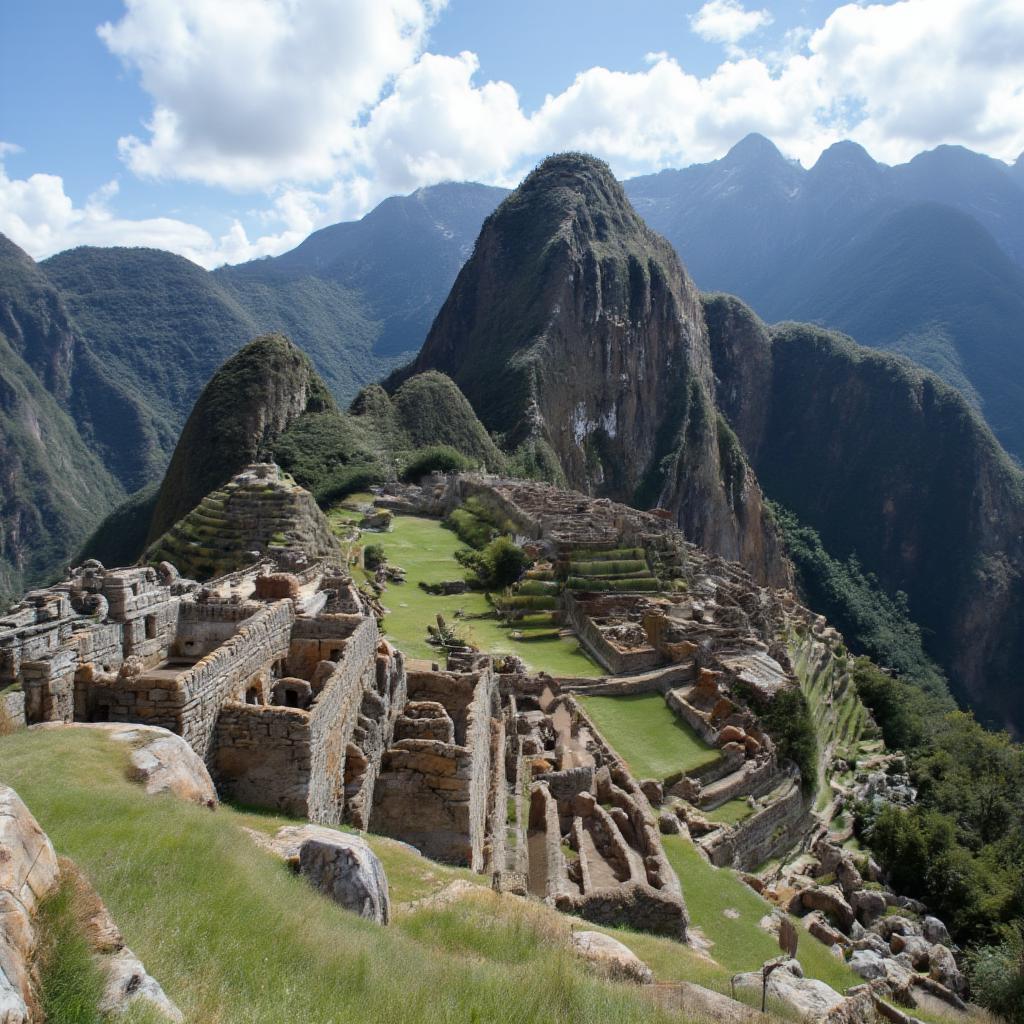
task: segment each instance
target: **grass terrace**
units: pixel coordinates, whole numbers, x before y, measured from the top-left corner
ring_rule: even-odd
[[[705,743],[688,724],[677,717],[666,704],[661,694],[654,693],[625,696],[581,696],[577,698],[607,741],[628,764],[636,778],[662,779],[676,772],[689,772],[715,761],[721,756],[718,750]]]
[[[389,585],[382,600],[389,613],[383,626],[387,635],[408,657],[438,660],[440,651],[426,642],[428,624],[434,624],[438,614],[481,650],[495,654],[515,654],[523,659],[531,670],[569,677],[600,677],[604,671],[586,655],[576,640],[552,635],[550,620],[527,618],[510,626],[493,617],[494,610],[484,594],[475,591],[453,596],[430,595],[418,586],[419,582],[434,583],[463,579],[466,571],[454,556],[461,545],[455,534],[433,519],[408,516],[394,516],[392,529],[385,533],[364,533],[363,543],[380,543],[391,563],[406,569],[406,583]],[[557,605],[557,598],[548,594],[528,595],[517,598],[538,612]],[[523,635],[523,640],[512,639],[513,630]],[[339,518],[345,522],[351,515],[362,518],[351,512]]]

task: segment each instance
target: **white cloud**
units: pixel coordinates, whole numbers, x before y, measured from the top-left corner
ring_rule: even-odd
[[[839,6],[819,27],[790,29],[777,49],[763,55],[743,54],[729,41],[731,57],[701,78],[664,53],[648,53],[644,69],[630,73],[592,66],[533,111],[525,110],[512,83],[479,80],[479,60],[469,51],[451,57],[422,52],[428,28],[444,0],[218,0],[129,0],[125,17],[100,31],[109,46],[136,70],[154,102],[151,135],[123,142],[124,159],[135,173],[266,192],[265,207],[219,236],[170,217],[130,222],[114,215],[115,194],[97,195],[80,208],[71,203],[60,178],[39,174],[19,182],[0,178],[0,227],[37,256],[70,244],[126,242],[163,245],[207,265],[282,251],[319,226],[360,215],[388,195],[450,178],[513,185],[531,165],[550,152],[581,148],[604,158],[623,176],[714,159],[751,130],[766,134],[787,154],[809,165],[831,142],[851,137],[884,162],[896,163],[941,143],[959,143],[1010,161],[1024,149],[1024,6],[1017,0],[912,0]],[[743,39],[763,12],[745,10],[732,0],[712,0],[694,17],[722,40]],[[713,13],[746,20],[711,27]]]
[[[126,0],[128,10],[119,21],[102,25],[97,31],[109,49],[139,75],[142,86],[155,102],[145,140],[131,134],[118,141],[122,157],[136,174],[157,178],[183,178],[236,189],[265,188],[283,180],[309,182],[329,180],[341,156],[351,150],[355,123],[378,101],[385,86],[416,59],[422,48],[426,31],[445,0],[175,0]]]
[[[11,179],[0,161],[0,231],[38,260],[79,245],[116,246],[148,246],[172,251],[208,268],[285,251],[297,244],[312,230],[313,219],[288,208],[286,197],[280,198],[276,219],[286,224],[278,234],[268,234],[250,241],[242,224],[235,220],[224,234],[217,238],[200,226],[170,217],[128,219],[115,216],[110,207],[118,192],[117,181],[108,182],[89,197],[83,206],[77,207],[65,191],[62,177],[48,174],[34,174],[25,179]]]
[[[706,41],[734,45],[759,29],[772,23],[773,17],[767,9],[753,10],[747,11],[738,0],[708,0],[690,20],[691,26],[694,32]]]

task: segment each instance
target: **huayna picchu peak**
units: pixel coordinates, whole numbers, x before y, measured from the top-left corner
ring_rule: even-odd
[[[1002,445],[1019,441],[1024,367],[1009,328],[1024,305],[1018,170],[954,146],[889,167],[853,141],[835,143],[808,169],[755,131],[714,161],[621,182],[601,158],[573,151],[546,157],[512,190],[452,180],[386,199],[358,221],[320,227],[289,252],[211,271],[161,249],[83,246],[37,261],[0,235],[0,978],[2,1024],[336,1024],[341,1021],[620,1024],[1021,1024],[1024,880],[1024,472]],[[304,225],[318,208],[358,201],[334,190],[277,193],[280,209]],[[707,4],[690,18],[696,32],[713,13],[760,17],[736,4]],[[296,4],[251,25],[244,46],[255,47]],[[393,70],[386,114],[417,83]],[[154,159],[144,142],[123,140],[125,157]],[[359,131],[388,128],[378,107]]]
[[[606,165],[582,154],[566,154],[546,159],[485,222],[476,245],[409,372],[440,369],[458,384],[487,428],[501,435],[508,450],[523,452],[580,490],[646,506],[665,507],[693,540],[725,556],[746,562],[761,579],[784,581],[787,569],[771,525],[763,518],[759,488],[727,426],[715,414],[710,354],[699,294],[671,247],[643,223]]]

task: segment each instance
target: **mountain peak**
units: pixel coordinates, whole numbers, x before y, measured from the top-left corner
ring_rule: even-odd
[[[822,152],[812,169],[812,173],[820,173],[824,171],[840,171],[849,172],[878,171],[881,167],[860,144],[849,140],[842,140],[831,145]]]
[[[751,132],[733,146],[724,157],[722,161],[735,165],[747,165],[770,162],[778,162],[787,163],[786,159],[774,143],[759,133]]]

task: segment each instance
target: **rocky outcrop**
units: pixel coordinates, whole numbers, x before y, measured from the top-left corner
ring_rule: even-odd
[[[391,914],[387,879],[383,865],[364,839],[321,826],[284,826],[269,843],[269,849],[289,861],[318,890],[343,907],[381,925],[387,924]]]
[[[762,516],[760,490],[730,429],[716,415],[708,342],[699,295],[671,247],[641,221],[605,164],[590,157],[568,154],[547,159],[485,222],[473,255],[461,272],[410,372],[438,369],[455,379],[488,429],[504,434],[507,443],[585,492],[670,510],[689,538],[716,553],[745,563],[757,577],[783,583],[788,576],[773,531]]]
[[[34,996],[31,969],[38,940],[35,917],[40,902],[53,892],[59,883],[58,861],[51,842],[13,789],[0,784],[0,1019],[7,1024],[26,1024],[33,1019]]]
[[[654,979],[653,972],[635,953],[622,943],[615,939],[602,933],[593,931],[573,931],[571,940],[574,950],[582,957],[596,966],[609,977],[615,980],[633,982],[639,984],[651,984]]]
[[[45,729],[84,729],[102,731],[113,741],[129,745],[132,780],[144,786],[148,795],[166,794],[211,808],[217,805],[217,794],[205,764],[184,739],[164,728],[147,725],[107,723],[46,723],[32,728]]]
[[[831,1024],[867,1024],[874,1019],[873,1002],[868,992],[845,997],[823,982],[805,977],[798,961],[790,960],[773,970],[767,979],[767,994],[769,1001],[776,1000],[801,1019]],[[738,975],[733,980],[736,988],[752,990],[761,995],[763,983],[762,973],[757,971]]]
[[[99,897],[71,861],[57,857],[51,842],[14,790],[0,784],[0,1020],[5,1024],[33,1024],[40,1019],[34,988],[37,982],[34,960],[41,937],[36,916],[40,903],[55,893],[62,883],[76,887],[75,903],[83,934],[106,980],[98,1009],[105,1013],[120,1014],[138,1000],[148,1005],[160,1018],[179,1024],[184,1020],[181,1013],[131,950]]]

